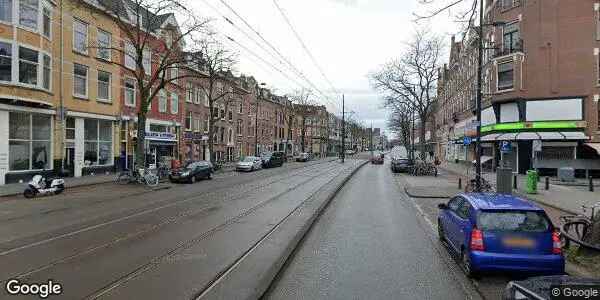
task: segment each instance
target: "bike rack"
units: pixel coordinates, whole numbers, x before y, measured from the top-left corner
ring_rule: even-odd
[[[561,234],[565,239],[565,246],[567,249],[570,245],[570,242],[573,242],[586,249],[592,250],[600,252],[600,245],[594,245],[586,242],[582,240],[586,233],[590,225],[587,221],[579,220],[566,221],[561,228]],[[575,231],[575,235],[571,234],[571,227]]]

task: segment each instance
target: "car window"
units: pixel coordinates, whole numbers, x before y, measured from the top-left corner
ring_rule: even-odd
[[[470,203],[467,201],[463,201],[462,203],[456,211],[457,215],[462,218],[464,219],[468,219],[470,215],[470,211],[471,207]]]
[[[479,214],[478,219],[478,228],[479,228],[485,231],[509,231],[532,232],[547,232],[550,228],[550,223],[544,213],[539,211],[522,211],[512,210],[510,211],[486,211]]]
[[[461,197],[455,197],[450,200],[448,204],[449,209],[453,211],[457,211],[459,207],[463,200]]]
[[[195,162],[191,162],[185,167],[188,169],[193,169],[197,167],[199,165]]]

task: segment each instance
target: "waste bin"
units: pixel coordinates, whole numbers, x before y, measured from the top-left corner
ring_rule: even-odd
[[[537,193],[538,173],[536,170],[528,170],[527,173],[527,179],[526,192],[529,194],[535,194]]]

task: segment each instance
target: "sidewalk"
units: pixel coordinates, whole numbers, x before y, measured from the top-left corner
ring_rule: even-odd
[[[71,177],[64,178],[65,182],[65,186],[68,190],[68,188],[83,186],[105,183],[114,181],[116,176],[114,173],[107,174],[82,176],[77,178]],[[15,183],[7,184],[0,186],[0,197],[22,194],[27,185],[27,181],[22,183]]]
[[[545,190],[545,184],[543,176],[538,183],[538,189],[537,194],[527,194],[525,190],[526,184],[526,176],[519,174],[517,177],[517,191],[513,190],[514,194],[555,208],[570,213],[581,213],[581,206],[584,205],[590,206],[595,204],[600,201],[600,185],[596,180],[594,192],[588,192],[588,185],[565,185],[561,184],[556,180],[550,179],[549,190]],[[466,181],[466,179],[473,176],[473,170],[469,170],[469,176],[467,176],[467,167],[461,164],[449,163],[444,163],[438,167],[444,173],[448,173],[450,180],[453,176],[457,188],[458,176],[463,177],[463,188]],[[496,173],[484,173],[484,178],[489,181],[493,186],[496,182]]]

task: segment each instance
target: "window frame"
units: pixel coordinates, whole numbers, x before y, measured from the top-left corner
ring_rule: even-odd
[[[18,67],[17,71],[18,79],[17,78],[18,83],[27,86],[39,87],[40,81],[39,79],[40,75],[40,51],[37,49],[33,49],[33,48],[21,45],[18,45],[17,50],[18,48]],[[36,68],[35,66],[36,71],[35,78],[36,82],[34,84],[21,81],[21,65],[22,61],[24,63],[31,64],[35,64]],[[36,62],[31,61],[24,59],[21,58],[21,48],[36,52],[37,60]]]
[[[97,83],[98,81],[97,88],[97,95],[96,100],[100,102],[111,103],[112,103],[112,93],[111,89],[112,83],[112,73],[98,69],[97,72]],[[108,98],[105,99],[100,97],[100,78],[101,73],[108,74],[107,92]]]
[[[13,24],[14,20],[14,14],[13,16],[14,9],[15,3],[16,5],[16,0],[6,0],[11,3],[9,4],[11,5],[6,6],[6,16],[8,17],[6,20],[2,19],[0,19],[0,23],[9,24]]]
[[[99,47],[96,51],[96,58],[109,62],[113,61],[112,60],[112,33],[99,28],[97,28],[97,35],[96,40]],[[105,49],[100,49],[101,43],[100,36],[104,36],[108,37],[107,45]],[[103,53],[103,51],[107,51],[107,57],[101,56],[101,53]]]
[[[77,18],[73,18],[72,27],[72,48],[73,52],[84,55],[88,55],[89,53],[88,45],[89,43],[89,24],[86,22],[82,20]],[[76,23],[78,23],[85,26],[85,33],[84,50],[77,49],[76,37],[79,32],[76,29]]]
[[[125,77],[124,80],[124,87],[123,85],[124,92],[123,97],[124,95],[124,105],[130,107],[136,107],[137,103],[137,83],[135,79],[130,77]],[[128,90],[133,92],[133,103],[128,103],[128,99],[127,94]],[[127,87],[127,82],[132,83],[133,88]]]
[[[90,71],[88,66],[82,64],[74,63],[73,64],[73,78],[72,82],[73,88],[73,97],[78,98],[84,99],[88,99],[89,95],[89,75]],[[75,74],[75,70],[76,66],[80,66],[84,68],[86,70],[85,81],[85,94],[78,94],[75,89],[76,88],[75,81],[75,77],[77,76],[81,77],[81,75],[79,75]]]
[[[9,79],[8,81],[4,80],[0,80],[0,82],[9,83],[14,82],[14,78],[13,74],[15,69],[14,58],[15,53],[14,48],[15,50],[15,44],[10,41],[6,41],[2,39],[0,39],[0,44],[5,44],[9,47],[6,48],[10,51],[10,55],[0,54],[0,58],[1,57],[8,59],[10,68],[9,73]],[[17,72],[18,74],[18,69]]]
[[[186,114],[184,125],[185,131],[192,131],[193,129],[193,113],[194,112],[190,111]]]
[[[496,88],[497,92],[505,92],[514,90],[515,73],[514,66],[514,61],[510,60],[512,61],[500,62],[498,63],[496,67]],[[512,79],[510,87],[507,85],[500,86],[500,66],[502,65],[510,65],[512,66],[511,70],[512,74]],[[510,71],[504,71],[501,73],[508,72]]]
[[[171,95],[171,103],[170,108],[171,114],[177,115],[179,112],[179,94],[175,92],[172,92]]]
[[[35,26],[33,27],[26,25],[23,24],[21,18],[22,12],[20,7],[24,6],[31,9],[34,7],[22,0],[19,0],[17,8],[18,20],[17,25],[18,23],[18,27],[23,29],[37,33],[39,32],[40,24],[40,4],[41,0],[32,0],[37,2],[37,4],[35,8],[36,13],[35,20]],[[14,3],[15,0],[13,0]]]
[[[49,40],[52,40],[52,27],[53,13],[53,9],[49,5],[44,2],[41,6],[42,10],[41,16],[42,20],[41,25],[41,32],[42,36],[43,36]],[[46,17],[48,17],[48,27],[47,29],[46,27]],[[46,16],[46,11],[50,13]],[[46,28],[47,32],[46,34]]]
[[[52,56],[48,53],[44,52],[40,52],[42,58],[41,69],[41,78],[42,76],[41,84],[41,88],[47,91],[51,91],[52,89]],[[46,82],[46,80],[46,70],[48,70],[48,77]],[[46,58],[48,58],[48,66],[46,66],[45,61],[46,63]],[[47,82],[47,86],[46,88],[46,84]]]
[[[168,97],[167,92],[163,89],[161,89],[158,93],[158,112],[161,113],[166,113],[168,109]]]

